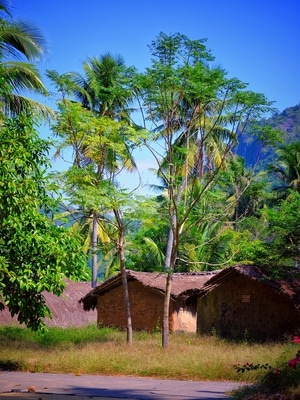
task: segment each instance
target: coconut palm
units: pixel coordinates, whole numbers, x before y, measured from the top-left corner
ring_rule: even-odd
[[[47,118],[53,114],[51,109],[21,94],[24,90],[28,90],[36,94],[46,95],[47,93],[38,71],[33,62],[39,61],[46,51],[46,42],[40,30],[30,23],[23,20],[14,20],[8,4],[5,0],[0,0],[0,104],[2,113],[9,116],[15,115],[23,111],[27,112],[32,111],[41,116]]]
[[[121,56],[114,56],[109,53],[96,57],[92,57],[87,59],[83,64],[84,75],[74,74],[74,80],[78,88],[74,90],[74,94],[83,106],[97,112],[102,116],[108,116],[114,119],[123,119],[128,116],[128,105],[133,97],[128,78],[129,78],[131,69],[127,68]]]
[[[270,170],[274,173],[280,181],[280,184],[274,189],[279,193],[279,197],[284,198],[287,196],[289,189],[295,190],[300,193],[300,142],[295,142],[283,146],[276,151],[278,157],[277,161],[275,165],[271,166]]]

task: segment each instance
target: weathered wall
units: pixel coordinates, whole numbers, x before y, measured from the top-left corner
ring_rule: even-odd
[[[187,307],[183,305],[175,305],[174,316],[174,331],[192,332],[196,333],[197,317],[197,307],[196,305]]]
[[[294,334],[300,330],[300,317],[292,303],[288,298],[279,295],[266,285],[262,283],[241,275],[229,281],[225,282],[213,290],[204,297],[198,299],[197,314],[197,333],[211,334],[213,331],[222,337],[229,338],[242,338],[246,336],[251,339],[260,340],[275,339],[286,334]]]
[[[135,281],[128,283],[131,311],[132,323],[133,329],[148,330],[152,331],[157,329],[161,329],[162,318],[163,314],[163,307],[164,295],[158,291],[143,285],[139,282]],[[126,328],[126,320],[124,302],[124,296],[123,287],[120,286],[108,292],[103,296],[98,297],[98,303],[97,307],[98,313],[98,324],[100,325],[116,327],[122,328]],[[173,321],[172,317],[173,311],[173,305],[171,301],[170,324],[170,329],[173,330]]]
[[[128,283],[131,310],[132,324],[134,330],[146,330],[153,331],[162,328],[163,314],[164,294],[155,289],[147,287],[137,281]],[[124,296],[123,287],[119,286],[108,292],[103,296],[98,297],[98,305],[97,303],[98,316],[97,321],[99,326],[109,326],[121,328],[126,328],[126,322],[124,302]],[[169,325],[170,331],[179,331],[196,332],[196,314],[197,310],[195,305],[192,309],[181,304],[176,304],[171,300],[170,304],[169,321]]]

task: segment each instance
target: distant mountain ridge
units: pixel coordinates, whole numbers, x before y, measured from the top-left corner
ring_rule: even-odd
[[[268,125],[276,129],[280,129],[283,133],[282,140],[283,138],[283,144],[287,144],[293,142],[300,142],[300,103],[298,105],[284,109],[282,112],[276,112],[270,118],[261,120],[261,125],[265,126]],[[246,166],[249,167],[256,165],[258,155],[261,149],[261,144],[245,132],[240,138],[239,144],[236,150],[236,153],[244,158]],[[265,163],[267,159],[271,159],[274,155],[276,148],[262,148],[264,149],[260,157],[260,163]]]

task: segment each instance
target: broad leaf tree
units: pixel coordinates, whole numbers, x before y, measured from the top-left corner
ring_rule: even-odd
[[[35,330],[43,328],[44,324],[43,318],[51,315],[42,292],[47,291],[58,295],[62,294],[65,284],[65,278],[78,279],[86,277],[86,258],[78,238],[68,229],[55,225],[52,219],[53,214],[56,210],[57,203],[49,193],[52,189],[45,174],[45,169],[49,166],[48,155],[50,143],[39,138],[31,117],[21,114],[17,117],[4,119],[0,131],[0,278],[0,303],[2,308],[7,307],[12,315],[17,315],[18,321]]]
[[[300,208],[300,193],[295,190],[290,190],[287,197],[281,201],[279,206],[268,210],[266,214],[269,231],[268,229],[269,238],[265,242],[265,247],[268,251],[268,257],[271,262],[270,265],[280,266],[281,271],[284,270],[281,266],[294,267],[299,268],[300,258],[299,247],[300,249],[300,222],[299,218]]]
[[[59,127],[53,130],[64,139],[60,144],[57,154],[65,147],[71,146],[73,150],[73,164],[82,169],[93,159],[97,158],[97,172],[99,180],[104,179],[116,180],[116,176],[124,169],[132,170],[135,166],[129,147],[125,152],[121,149],[122,157],[119,148],[128,144],[123,134],[125,125],[129,123],[130,110],[128,106],[133,97],[133,93],[130,85],[133,69],[126,66],[121,56],[114,56],[108,53],[98,57],[91,57],[83,62],[83,74],[75,73],[68,73],[60,75],[55,71],[48,71],[47,74],[62,94],[63,99],[59,106],[61,113]],[[73,95],[82,105],[85,109],[90,111],[100,119],[97,124],[98,128],[87,130],[88,134],[75,123],[73,128],[75,114],[73,109],[69,114],[70,106],[66,101],[66,95]],[[92,229],[91,233],[93,246],[92,275],[92,287],[96,286],[97,272],[97,242],[99,227],[96,209],[92,214]],[[122,122],[123,126],[119,125],[116,142],[116,124]],[[118,148],[110,147],[113,141]],[[95,134],[93,139],[93,131]],[[118,162],[122,159],[122,163]]]

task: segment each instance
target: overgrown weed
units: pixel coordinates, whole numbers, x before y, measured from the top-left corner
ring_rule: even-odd
[[[226,341],[214,336],[202,336],[187,333],[171,334],[169,349],[161,349],[161,333],[134,332],[132,348],[126,344],[126,333],[112,328],[98,328],[94,326],[83,328],[50,328],[46,333],[35,333],[25,328],[13,327],[0,327],[0,368],[5,369],[5,366],[14,365],[21,371],[84,374],[127,375],[144,376],[168,379],[205,380],[228,380],[250,382],[256,382],[262,375],[263,371],[255,371],[239,375],[233,365],[249,362],[256,363],[269,363],[274,365],[291,351],[289,344],[284,342],[260,344]]]

